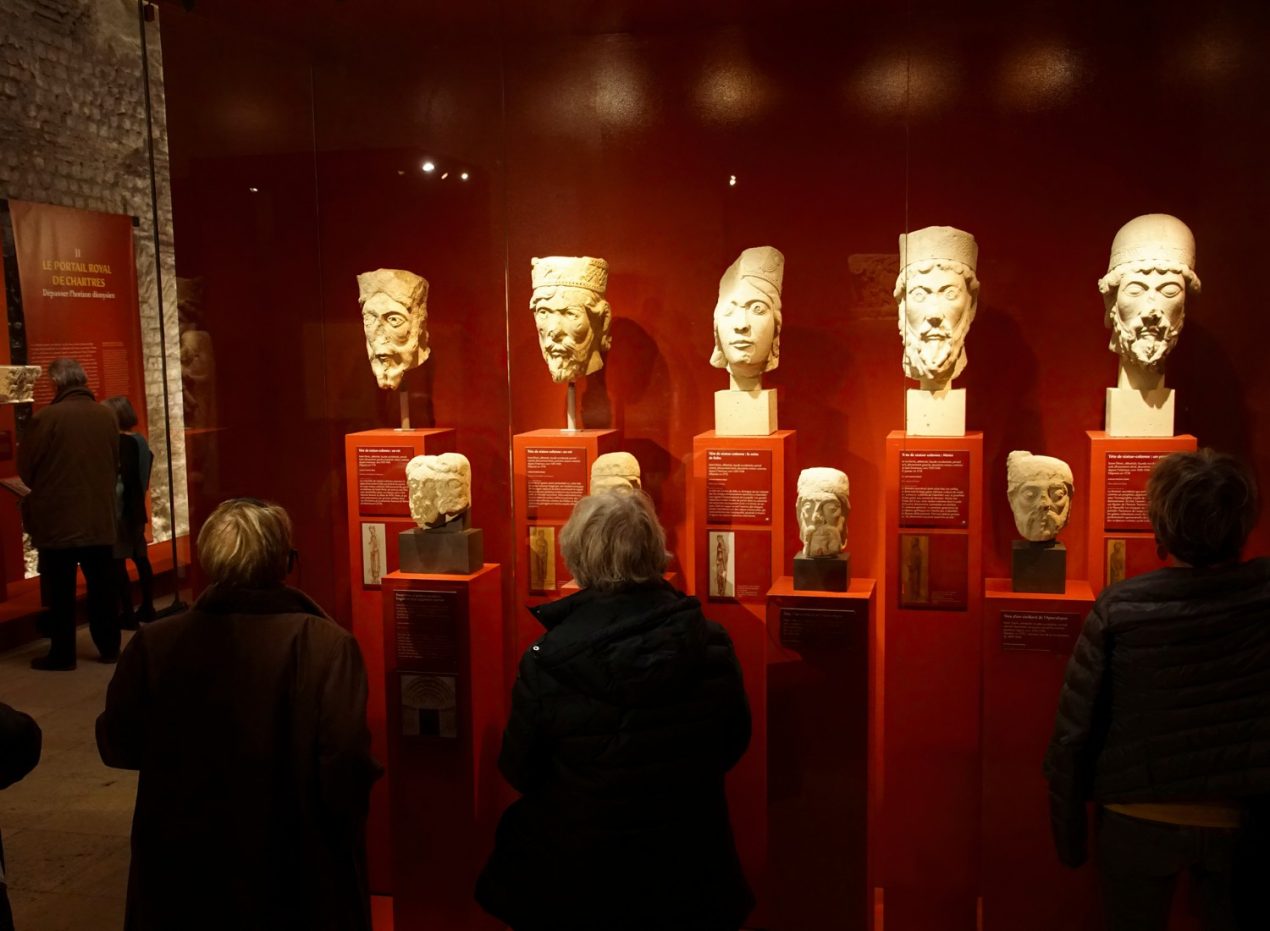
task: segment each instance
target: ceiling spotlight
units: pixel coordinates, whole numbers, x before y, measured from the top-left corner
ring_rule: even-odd
[[[460,177],[462,181],[467,181],[469,178],[469,173],[465,171],[461,173]]]
[[[441,179],[444,180],[449,177],[448,176],[449,172],[445,172],[441,175]]]
[[[728,183],[730,187],[735,187],[737,183],[737,175],[730,175]]]
[[[430,173],[435,170],[435,166],[433,162],[429,160],[430,161],[424,161],[422,165],[422,170],[426,173]]]
[[[247,189],[252,193],[257,193],[259,192],[259,188],[255,186],[251,186]]]

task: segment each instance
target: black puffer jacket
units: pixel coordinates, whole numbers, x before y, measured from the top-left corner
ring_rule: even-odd
[[[1045,774],[1049,781],[1053,832],[1061,861],[1074,867],[1085,860],[1086,801],[1123,802],[1217,800],[1270,794],[1270,559],[1261,558],[1234,567],[1210,569],[1167,568],[1130,579],[1104,590],[1089,616],[1067,667],[1055,728],[1045,760]]]
[[[523,656],[499,763],[503,774],[523,796],[502,815],[494,851],[477,884],[477,899],[484,908],[517,930],[600,931],[737,928],[753,904],[737,860],[724,792],[724,776],[748,747],[751,722],[740,673],[730,639],[722,627],[703,618],[699,602],[660,582],[606,593],[587,590],[534,610],[548,631]]]

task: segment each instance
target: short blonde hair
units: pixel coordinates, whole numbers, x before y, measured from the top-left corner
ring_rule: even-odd
[[[645,583],[660,580],[667,561],[664,532],[654,512],[651,500],[642,490],[619,492],[611,491],[584,497],[578,502],[561,532],[561,551],[566,565],[580,587],[607,590],[634,583]]]
[[[199,562],[211,583],[244,588],[264,588],[281,583],[287,575],[292,542],[292,524],[287,512],[280,506],[252,498],[236,498],[222,502],[207,519],[199,533],[197,542]]]

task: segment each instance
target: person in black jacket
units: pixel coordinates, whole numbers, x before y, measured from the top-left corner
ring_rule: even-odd
[[[116,593],[119,599],[121,630],[137,630],[138,621],[151,622],[156,616],[153,601],[153,571],[148,555],[145,527],[149,521],[146,506],[154,457],[145,438],[136,432],[139,419],[129,399],[121,395],[107,398],[101,403],[115,415],[119,428],[119,471],[116,489],[116,539],[113,550],[116,578]],[[136,567],[142,599],[140,611],[134,613],[131,595],[131,584],[126,564],[131,559]]]
[[[1086,800],[1098,803],[1098,863],[1108,930],[1166,928],[1176,879],[1188,869],[1202,905],[1205,929],[1239,928],[1232,890],[1235,861],[1242,855],[1240,833],[1270,790],[1270,559],[1238,560],[1257,515],[1257,491],[1250,473],[1234,458],[1203,450],[1166,456],[1153,471],[1147,486],[1148,511],[1162,557],[1170,557],[1171,566],[1112,585],[1097,598],[1068,664],[1053,736],[1045,759],[1054,836],[1061,862],[1075,868],[1086,860]],[[1265,928],[1264,917],[1245,920],[1244,926]]]
[[[523,795],[501,817],[493,853],[477,882],[476,899],[488,912],[521,931],[736,931],[754,903],[739,866],[724,790],[724,776],[749,746],[751,721],[739,667],[727,632],[703,616],[699,602],[664,583],[665,538],[648,498],[642,492],[616,490],[581,499],[561,534],[561,554],[582,591],[532,610],[548,631],[533,644],[521,661],[499,763],[504,776]]]
[[[42,746],[42,731],[30,716],[14,709],[8,705],[0,703],[0,789],[6,788],[25,777],[39,762]],[[6,870],[3,847],[0,842],[0,931],[14,931],[13,918],[7,893]]]

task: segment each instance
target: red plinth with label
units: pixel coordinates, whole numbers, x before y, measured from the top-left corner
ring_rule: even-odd
[[[1156,463],[1169,453],[1194,451],[1197,447],[1196,437],[1186,434],[1170,437],[1110,437],[1103,431],[1088,431],[1090,446],[1088,550],[1088,578],[1095,594],[1114,582],[1162,567],[1166,563],[1158,556],[1146,506],[1145,491],[1147,479]]]
[[[795,591],[792,576],[779,577],[767,595],[766,624],[769,640],[767,703],[771,724],[767,746],[769,814],[766,923],[775,928],[866,928],[871,903],[868,876],[868,839],[871,835],[870,722],[875,709],[873,668],[877,588],[874,579],[851,578],[846,592]]]
[[[792,475],[786,465],[794,462],[795,433],[782,429],[765,437],[718,436],[713,430],[694,436],[689,503],[690,528],[681,550],[688,592],[701,599],[707,616],[724,625],[733,640],[745,682],[754,722],[750,749],[727,779],[733,827],[743,867],[760,899],[760,913],[749,920],[757,927],[765,901],[763,889],[767,844],[767,683],[768,633],[766,629],[766,596],[774,581],[789,571],[787,553],[791,554],[787,515],[793,503]]]
[[[394,776],[391,788],[393,907],[395,928],[443,928],[458,931],[495,931],[503,925],[483,912],[473,900],[473,882],[493,844],[494,827],[509,795],[497,771],[497,760],[505,721],[503,668],[501,567],[490,563],[472,575],[430,575],[394,572],[383,577],[382,631],[385,648],[383,672],[387,685],[388,765]]]
[[[517,562],[515,600],[518,605],[532,606],[561,597],[570,578],[560,554],[559,535],[576,502],[588,493],[591,464],[599,455],[618,450],[620,433],[612,429],[584,429],[575,431],[544,429],[513,435],[514,500]],[[543,632],[541,625],[526,611],[517,610],[515,652],[507,658],[516,661]]]
[[[456,435],[452,427],[414,430],[378,429],[345,435],[349,578],[351,597],[351,629],[361,648],[369,680],[367,709],[372,738],[372,751],[378,760],[386,760],[388,751],[385,716],[384,647],[382,636],[382,578],[397,568],[398,533],[416,526],[411,518],[406,487],[405,466],[413,456],[452,451]],[[391,893],[391,863],[388,801],[392,774],[391,769],[373,790],[367,828],[368,868],[372,892],[379,894]]]
[[[1040,768],[1053,727],[1066,664],[1095,597],[1088,581],[1068,580],[1064,594],[1013,593],[1010,579],[986,579],[982,637],[983,656],[982,853],[982,928],[986,931],[1015,931],[1022,928],[1081,929],[1101,926],[1096,877],[1091,864],[1074,871],[1059,865],[1051,837],[1046,784]]]
[[[972,432],[960,437],[916,437],[899,430],[887,435],[885,483],[885,571],[882,583],[883,624],[878,644],[881,708],[879,824],[873,852],[874,878],[888,931],[924,931],[931,928],[974,929],[978,891],[980,704],[982,572],[982,433]]]

